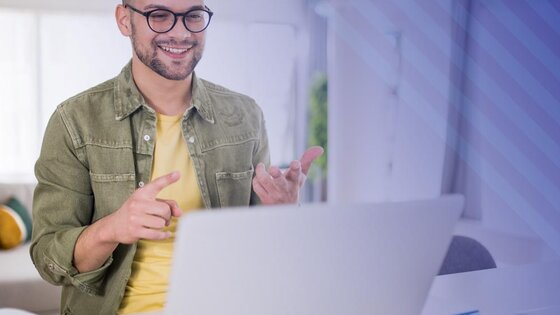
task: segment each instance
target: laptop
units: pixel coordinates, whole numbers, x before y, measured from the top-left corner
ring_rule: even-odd
[[[420,314],[433,279],[439,269],[450,242],[453,230],[464,204],[462,196],[445,196],[437,199],[409,202],[346,205],[316,204],[227,209],[194,213],[183,216],[179,223],[165,314],[221,315],[225,314],[242,315],[379,314]]]

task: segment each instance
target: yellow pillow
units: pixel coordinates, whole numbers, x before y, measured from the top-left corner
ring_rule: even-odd
[[[25,242],[31,240],[31,232],[32,226],[31,219],[26,209],[17,199],[12,197],[5,203],[0,205],[0,249],[10,249],[16,247]]]

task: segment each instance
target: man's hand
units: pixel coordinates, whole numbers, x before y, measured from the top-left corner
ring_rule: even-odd
[[[92,271],[101,267],[111,255],[119,243],[126,244],[132,244],[141,239],[160,240],[170,237],[170,233],[161,230],[168,225],[172,216],[178,217],[183,213],[175,201],[157,199],[158,192],[177,181],[180,177],[180,172],[174,172],[156,179],[134,192],[124,204],[115,212],[97,221],[85,229],[80,235],[75,246],[73,263],[77,270],[82,273]]]
[[[300,189],[305,182],[309,168],[314,160],[323,154],[324,150],[320,147],[311,147],[302,155],[301,159],[292,161],[288,169],[284,171],[275,166],[271,166],[267,172],[263,163],[258,164],[256,168],[256,174],[253,180],[253,189],[261,200],[263,204],[274,204],[297,203],[299,200],[299,195]]]
[[[114,213],[110,215],[111,239],[116,242],[126,244],[131,244],[136,242],[140,239],[159,240],[165,239],[170,237],[170,232],[165,232],[161,230],[169,224],[172,216],[178,217],[183,213],[176,201],[170,200],[156,199],[158,193],[166,187],[176,182],[180,177],[180,172],[174,172],[158,178],[147,184],[142,188],[136,190],[122,206]]]

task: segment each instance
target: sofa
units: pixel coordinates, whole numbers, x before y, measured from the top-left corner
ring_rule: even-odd
[[[7,250],[0,250],[0,265],[1,269],[0,276],[0,309],[5,308],[12,308],[24,310],[37,314],[46,315],[59,313],[61,291],[61,287],[53,286],[41,278],[34,266],[31,260],[29,252],[30,243],[28,242],[15,248]],[[35,183],[0,183],[0,202],[3,203],[10,197],[16,197],[25,207],[27,211],[31,214],[32,204],[32,199]]]

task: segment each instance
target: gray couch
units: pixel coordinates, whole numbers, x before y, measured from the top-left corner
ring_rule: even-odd
[[[39,314],[55,314],[59,312],[61,288],[52,285],[48,283],[41,278],[33,265],[29,253],[29,242],[11,250],[0,250],[0,308],[15,308],[25,310]],[[31,212],[33,190],[36,184],[30,183],[4,184],[0,182],[0,202],[4,202],[11,196],[16,196],[26,207],[29,212]]]

